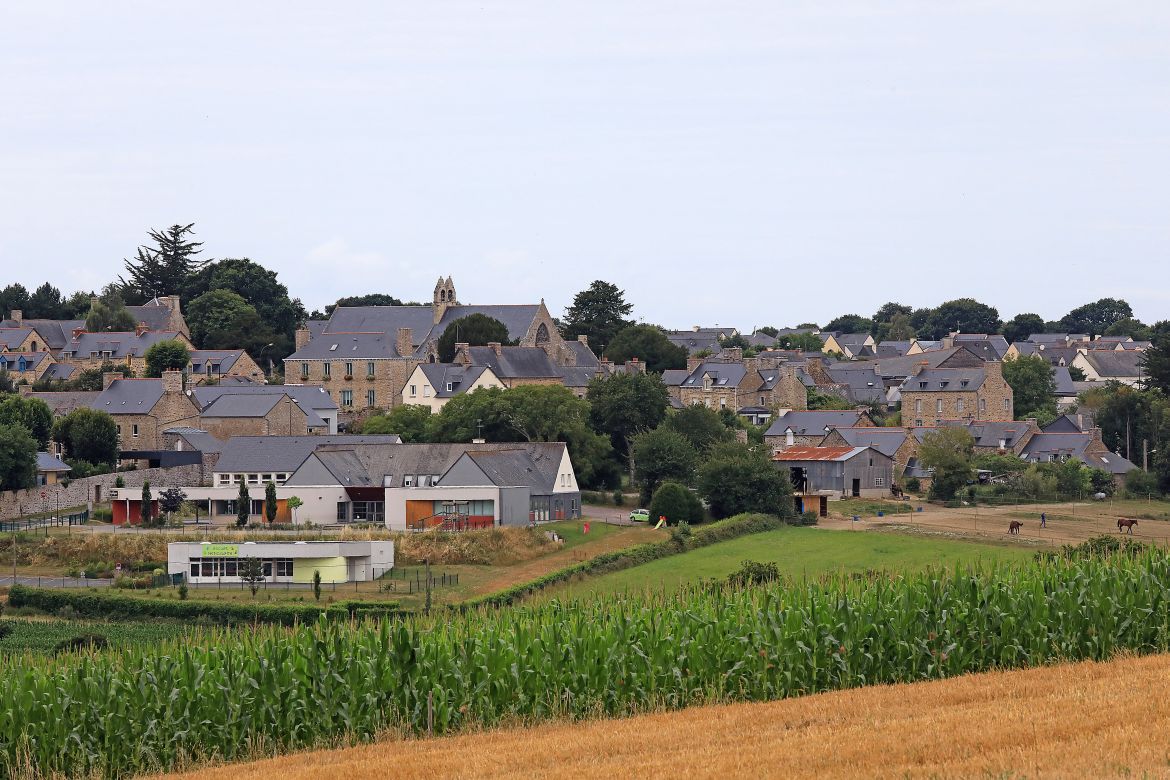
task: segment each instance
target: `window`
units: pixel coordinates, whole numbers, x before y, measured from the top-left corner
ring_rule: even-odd
[[[978,406],[979,404],[979,410],[981,413],[986,412],[986,399],[979,399]]]
[[[371,377],[375,376],[375,364],[372,360],[367,363],[367,376]]]
[[[375,390],[369,389],[366,394],[366,407],[375,407]]]
[[[323,376],[327,378],[331,377],[331,365],[328,361],[323,364]]]
[[[266,484],[273,481],[273,474],[262,474],[262,481]]]
[[[922,419],[916,419],[915,422],[915,426],[918,427],[922,427],[923,423]]]
[[[1011,403],[1010,399],[1004,397],[1003,402],[1003,410],[1006,412],[1010,411],[1010,407]]]
[[[452,382],[447,382],[446,385],[446,392],[452,392],[453,390],[453,386],[454,386]]]
[[[232,474],[219,473],[221,474],[217,474],[217,482],[219,486],[228,486],[232,484]]]
[[[353,377],[353,362],[345,362],[345,377]]]
[[[413,487],[414,483],[414,479],[413,475],[404,475],[403,480],[403,487]]]
[[[720,409],[725,409],[726,407],[726,399],[724,398],[720,398],[719,405],[720,405]]]
[[[300,371],[302,379],[307,379],[309,376],[309,364],[306,362],[302,362]]]
[[[139,435],[139,428],[138,424],[134,424],[132,427],[132,436],[134,437],[138,437]]]
[[[192,558],[190,561],[190,577],[196,577],[200,576],[201,564],[201,559],[197,558]]]
[[[409,394],[412,398],[417,396],[417,385],[409,385]]]
[[[337,512],[336,519],[340,521],[344,521],[348,520],[348,508],[349,506],[348,502],[342,501],[337,502]]]
[[[247,481],[249,485],[259,485],[260,481],[259,478],[259,474],[252,473],[247,475]]]
[[[915,399],[915,414],[922,414],[922,399]]]
[[[249,502],[251,503],[250,512],[251,515],[260,516],[264,516],[265,503],[264,499],[253,499]]]
[[[936,402],[936,414],[942,415],[943,411],[943,402],[940,398]]]
[[[289,577],[293,576],[293,561],[288,559],[279,559],[275,561],[276,567],[276,576],[281,577]]]
[[[961,414],[964,410],[964,399],[960,398],[956,400],[956,411]]]
[[[223,561],[223,576],[234,577],[238,576],[238,559],[233,558]]]
[[[431,397],[431,386],[424,384],[423,389],[423,397]]]
[[[285,482],[288,478],[288,473],[278,473],[274,475],[277,482]]]
[[[884,486],[885,480],[881,477],[875,477],[874,482],[875,486],[880,487]]]
[[[341,390],[341,405],[347,407],[353,407],[353,390]]]

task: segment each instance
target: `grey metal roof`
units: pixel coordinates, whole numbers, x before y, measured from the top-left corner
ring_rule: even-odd
[[[46,452],[37,452],[36,457],[36,470],[39,472],[63,472],[72,471],[71,467],[58,458]]]
[[[983,385],[986,374],[982,368],[928,368],[913,376],[908,377],[902,385],[902,392],[973,392]]]
[[[549,489],[554,485],[548,484],[547,477],[526,449],[501,449],[499,450],[481,450],[469,451],[463,456],[473,461],[494,485],[501,487],[528,486]]]
[[[114,415],[121,414],[147,414],[163,396],[162,379],[120,379],[114,381],[99,394],[91,404],[91,408],[107,412]]]
[[[855,427],[865,413],[855,410],[816,410],[812,411],[792,410],[776,417],[765,433],[766,436],[783,436],[790,427],[795,435],[824,434],[826,429]]]
[[[220,473],[279,472],[293,473],[317,449],[334,445],[367,445],[380,446],[399,445],[402,439],[397,435],[345,436],[308,435],[304,436],[235,436],[224,443],[214,471]]]
[[[176,339],[181,335],[174,331],[149,331],[139,335],[134,332],[124,332],[82,333],[63,347],[63,354],[70,354],[80,357],[90,357],[96,353],[99,357],[106,357],[102,353],[109,352],[112,359],[123,358],[128,356],[143,357],[148,349],[158,343]]]

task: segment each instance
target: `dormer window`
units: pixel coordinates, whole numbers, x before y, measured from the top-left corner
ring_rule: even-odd
[[[925,381],[920,381],[920,388],[924,390],[927,386],[927,382]]]
[[[446,392],[452,392],[454,388],[454,384],[451,382],[447,382],[446,385]]]

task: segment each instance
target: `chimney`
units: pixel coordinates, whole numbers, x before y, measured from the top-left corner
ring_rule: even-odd
[[[183,372],[176,370],[167,370],[162,372],[162,384],[164,393],[170,394],[173,393],[181,393],[183,390]]]
[[[789,448],[793,447],[795,443],[794,438],[794,433],[791,428],[787,428],[785,432],[785,446]]]
[[[91,295],[90,302],[91,308],[95,307],[99,301],[99,297],[95,295]]]
[[[103,375],[103,390],[107,389],[114,381],[123,379],[124,375],[122,372],[105,372]]]
[[[744,367],[746,372],[750,373],[759,371],[761,367],[761,360],[757,357],[752,357],[748,358],[744,358],[743,361]]]
[[[135,333],[136,337],[140,337],[145,334],[149,332],[149,326],[144,322],[139,322],[135,328]]]
[[[728,362],[741,362],[743,359],[743,350],[739,347],[734,347],[732,348],[724,348],[722,351],[722,359]]]
[[[687,361],[687,371],[692,372],[702,364],[703,360],[701,357],[688,356]]]
[[[80,327],[72,329],[72,339],[77,340],[82,334],[86,332],[84,327]]]
[[[23,314],[22,310],[12,310],[10,314],[10,319],[15,322],[16,327],[20,327],[22,323],[23,318]]]
[[[312,335],[310,329],[303,327],[297,329],[295,332],[295,349],[298,350],[302,349],[309,344]]]
[[[498,356],[500,356],[502,352],[502,344],[499,342],[490,342],[486,345],[492,349],[494,353]]]
[[[471,359],[469,351],[470,346],[469,343],[456,343],[455,346],[454,362],[469,366],[471,363]]]
[[[929,361],[921,361],[915,365],[913,372],[910,376],[916,376],[924,370],[929,367]]]
[[[160,302],[167,306],[171,311],[172,317],[181,314],[180,301],[180,296],[173,294],[160,298]]]
[[[413,343],[413,333],[412,328],[401,327],[397,329],[396,350],[401,357],[408,357],[412,356],[414,350]]]
[[[577,341],[583,345],[588,346],[588,336],[585,334],[581,334],[577,336]]]
[[[995,376],[1002,379],[1002,363],[998,361],[987,361],[984,365],[985,374],[988,376]]]

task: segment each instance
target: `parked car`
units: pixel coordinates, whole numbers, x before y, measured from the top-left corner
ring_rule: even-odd
[[[649,513],[647,509],[636,509],[630,512],[629,519],[632,521],[648,522],[650,518]]]

